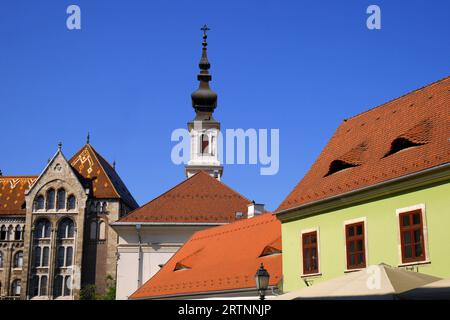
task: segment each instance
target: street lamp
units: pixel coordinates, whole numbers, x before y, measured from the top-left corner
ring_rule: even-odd
[[[265,298],[265,290],[267,290],[269,284],[269,280],[270,276],[267,270],[264,267],[262,262],[261,264],[255,275],[256,287],[259,293],[260,299],[260,300],[264,300]]]

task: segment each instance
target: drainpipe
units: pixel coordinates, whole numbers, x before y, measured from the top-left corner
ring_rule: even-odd
[[[142,240],[140,230],[141,232],[141,224],[136,224],[136,226],[135,226],[138,238],[138,271],[137,288],[140,288],[142,284],[143,263],[142,262],[143,259],[142,254]]]

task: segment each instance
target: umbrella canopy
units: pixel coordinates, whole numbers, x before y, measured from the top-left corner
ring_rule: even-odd
[[[425,285],[408,291],[401,294],[399,296],[400,299],[414,300],[437,299],[450,300],[450,278],[444,279],[434,282]]]
[[[281,300],[314,299],[394,299],[395,295],[427,284],[439,280],[440,278],[419,273],[391,267],[384,264],[374,265],[362,270],[353,272],[337,278],[326,281],[285,294],[279,296],[274,299]]]

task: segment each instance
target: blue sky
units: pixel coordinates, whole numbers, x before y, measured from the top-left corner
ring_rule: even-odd
[[[95,0],[49,1],[1,0],[0,7],[0,111],[2,135],[0,142],[0,168],[5,175],[39,174],[62,140],[64,154],[70,158],[85,142],[86,132],[91,131],[91,144],[109,161],[117,160],[117,170],[139,203],[143,204],[184,179],[184,167],[172,165],[170,154],[173,144],[169,139],[173,130],[184,127],[194,116],[189,96],[197,87],[196,77],[201,49],[201,26],[206,22],[211,28],[209,35],[209,54],[213,79],[211,86],[220,95],[215,115],[224,128],[280,128],[280,172],[274,176],[261,176],[257,165],[225,165],[223,181],[247,197],[266,204],[269,209],[275,209],[306,172],[342,120],[450,74],[450,2],[445,0],[427,1],[365,1],[361,0],[331,1],[225,1]],[[80,5],[82,15],[82,30],[70,31],[66,28],[66,8],[71,4]],[[381,7],[382,30],[366,29],[366,9],[372,3]]]

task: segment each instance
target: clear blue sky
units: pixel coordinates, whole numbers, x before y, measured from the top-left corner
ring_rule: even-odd
[[[171,163],[171,131],[184,126],[194,115],[189,95],[197,86],[196,76],[201,47],[201,25],[210,24],[209,51],[213,78],[212,87],[220,96],[215,115],[224,128],[280,128],[280,172],[274,176],[260,176],[258,166],[225,166],[223,181],[247,197],[266,204],[269,209],[275,209],[306,172],[342,120],[450,74],[450,1],[366,1],[360,0],[270,1],[256,0],[252,1],[72,0],[1,0],[0,7],[0,114],[1,119],[0,166],[5,175],[39,174],[62,140],[64,154],[70,158],[85,142],[86,133],[90,131],[92,145],[110,161],[117,160],[117,170],[139,203],[143,204],[184,179],[184,168]],[[366,7],[377,3],[382,9],[382,30],[372,32],[366,28]],[[80,5],[82,12],[82,31],[69,31],[66,27],[66,8],[71,4]]]

